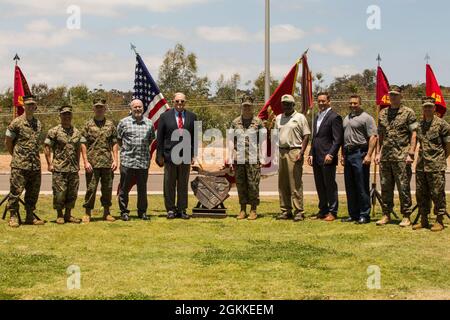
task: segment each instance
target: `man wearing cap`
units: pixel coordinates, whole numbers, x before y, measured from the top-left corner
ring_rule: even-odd
[[[416,197],[418,206],[419,214],[421,218],[419,223],[412,227],[416,230],[429,227],[428,216],[431,210],[431,201],[434,205],[434,212],[436,216],[436,221],[431,227],[431,231],[441,231],[445,228],[443,222],[446,211],[445,174],[447,163],[447,159],[450,153],[450,125],[444,120],[435,115],[436,108],[435,103],[435,99],[431,97],[426,97],[422,99],[423,111],[423,119],[419,124],[417,131],[417,137],[419,144],[419,150],[418,159],[416,167]]]
[[[361,107],[361,97],[357,95],[352,95],[349,102],[350,112],[345,118],[343,122],[344,132],[344,142],[342,150],[342,154],[341,163],[344,167],[344,174],[349,217],[341,221],[346,222],[355,222],[359,224],[365,224],[370,222],[370,215],[371,205],[369,185],[370,179],[370,166],[375,149],[377,140],[377,128],[374,118],[364,111]]]
[[[136,184],[137,190],[137,201],[138,217],[143,220],[149,220],[147,213],[148,206],[147,193],[148,170],[150,165],[150,147],[152,142],[155,138],[155,133],[152,121],[144,116],[144,106],[142,101],[138,99],[134,99],[130,104],[130,115],[120,121],[117,128],[117,134],[118,142],[121,148],[120,157],[121,164],[120,169],[119,205],[121,213],[121,219],[124,221],[129,221],[129,211],[128,207],[129,197],[129,192],[133,185]]]
[[[18,218],[19,210],[19,198],[25,188],[25,194],[26,224],[39,225],[44,225],[43,221],[37,219],[34,214],[39,194],[41,182],[41,166],[39,152],[39,137],[41,133],[41,122],[33,116],[37,106],[33,96],[24,96],[24,114],[14,119],[7,128],[5,142],[6,148],[12,157],[11,165],[10,190],[8,204],[8,209],[10,213],[9,227],[19,227],[19,222]]]
[[[85,223],[90,223],[91,213],[94,208],[97,186],[101,181],[101,196],[100,200],[103,207],[103,220],[111,222],[115,221],[110,212],[110,208],[112,204],[112,192],[114,172],[117,168],[118,158],[118,148],[116,127],[112,121],[106,119],[105,115],[106,111],[106,100],[100,99],[95,99],[93,108],[94,117],[87,121],[82,131],[81,148],[82,156],[86,173],[86,184],[87,188],[84,206],[86,213],[82,220]]]
[[[343,141],[343,124],[342,117],[333,110],[330,105],[330,95],[326,92],[320,92],[317,97],[319,111],[314,120],[314,125],[312,145],[308,159],[308,164],[313,167],[314,178],[316,188],[319,198],[319,213],[314,217],[329,222],[336,220],[338,212],[338,187],[336,181],[336,168],[338,161],[338,153]]]
[[[79,165],[81,146],[81,133],[72,124],[72,108],[69,104],[59,108],[60,116],[60,124],[49,130],[44,143],[44,151],[48,167],[48,171],[52,173],[53,206],[57,213],[56,224],[73,223],[79,223],[82,221],[72,216],[71,212],[74,207],[77,196],[79,184]]]
[[[377,221],[376,225],[384,225],[390,222],[391,218],[390,215],[393,210],[394,204],[394,188],[396,184],[399,194],[401,211],[403,218],[400,224],[401,227],[407,227],[411,225],[410,216],[412,212],[411,206],[412,206],[410,183],[412,175],[412,164],[414,160],[416,144],[416,131],[418,124],[414,111],[411,109],[402,105],[402,96],[400,86],[392,85],[389,92],[391,106],[380,111],[378,130],[379,138],[379,143],[377,147],[377,154],[375,158],[376,163],[380,165],[381,189],[383,205],[383,216],[381,220]]]
[[[309,137],[311,133],[308,123],[304,115],[295,110],[295,101],[293,95],[284,95],[281,99],[283,113],[277,116],[275,122],[275,129],[278,130],[279,140],[279,162],[278,183],[281,214],[276,218],[280,220],[285,220],[293,218],[295,222],[304,220],[303,184],[302,179],[304,156],[309,141]]]
[[[231,132],[234,138],[233,148],[234,146],[234,166],[236,181],[236,186],[238,191],[239,201],[241,209],[237,219],[240,220],[247,218],[247,205],[250,205],[250,214],[247,220],[253,220],[257,219],[257,207],[260,201],[259,196],[259,189],[261,170],[259,159],[259,131],[263,129],[263,123],[258,117],[254,116],[253,98],[250,96],[244,96],[242,99],[241,110],[241,115],[232,121],[231,126]]]

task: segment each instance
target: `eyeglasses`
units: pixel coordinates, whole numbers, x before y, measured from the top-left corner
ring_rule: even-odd
[[[179,103],[184,104],[185,102],[185,100],[175,100],[176,103]]]

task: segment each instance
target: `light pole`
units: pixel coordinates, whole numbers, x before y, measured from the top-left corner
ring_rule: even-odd
[[[265,60],[265,102],[269,101],[270,95],[270,0],[266,0],[265,5]]]

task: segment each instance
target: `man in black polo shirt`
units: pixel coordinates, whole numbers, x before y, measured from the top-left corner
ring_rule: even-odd
[[[347,200],[349,217],[341,221],[346,222],[355,222],[361,224],[369,223],[371,206],[369,191],[369,185],[370,167],[373,152],[376,146],[377,138],[377,130],[374,118],[364,111],[361,107],[361,96],[351,96],[349,105],[351,112],[345,118],[343,122],[344,132],[344,141],[341,162],[344,167],[344,172]]]

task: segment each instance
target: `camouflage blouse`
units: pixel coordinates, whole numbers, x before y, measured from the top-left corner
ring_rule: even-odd
[[[238,164],[250,163],[255,164],[259,164],[259,130],[264,128],[262,121],[258,117],[254,117],[249,121],[249,125],[246,129],[241,115],[232,121],[231,126],[232,133],[234,136],[234,162]]]
[[[81,134],[79,130],[73,127],[66,129],[59,125],[47,131],[48,133],[44,143],[52,148],[53,154],[53,159],[52,163],[55,172],[79,172],[79,163],[81,143]]]
[[[380,112],[378,130],[379,136],[383,138],[382,146],[381,161],[405,161],[408,154],[412,132],[416,130],[418,125],[414,111],[407,107],[402,106],[398,109],[386,108]]]
[[[35,118],[27,120],[25,115],[21,115],[13,120],[7,128],[6,135],[12,139],[13,139],[14,144],[11,167],[20,169],[37,171],[41,169],[41,166],[39,152],[39,139],[42,129],[40,121]]]
[[[81,133],[82,134],[82,138],[81,142],[86,145],[87,151],[87,157],[89,162],[93,168],[110,168],[113,160],[112,155],[112,150],[114,145],[117,144],[117,134],[116,127],[111,120],[106,120],[99,126],[94,119],[89,119],[86,123]]]
[[[417,132],[417,136],[419,144],[419,154],[416,169],[416,171],[435,172],[445,171],[447,166],[446,163],[446,153],[445,155],[446,144],[450,142],[450,126],[446,121],[434,115],[434,119],[430,122],[424,120],[420,122]]]

